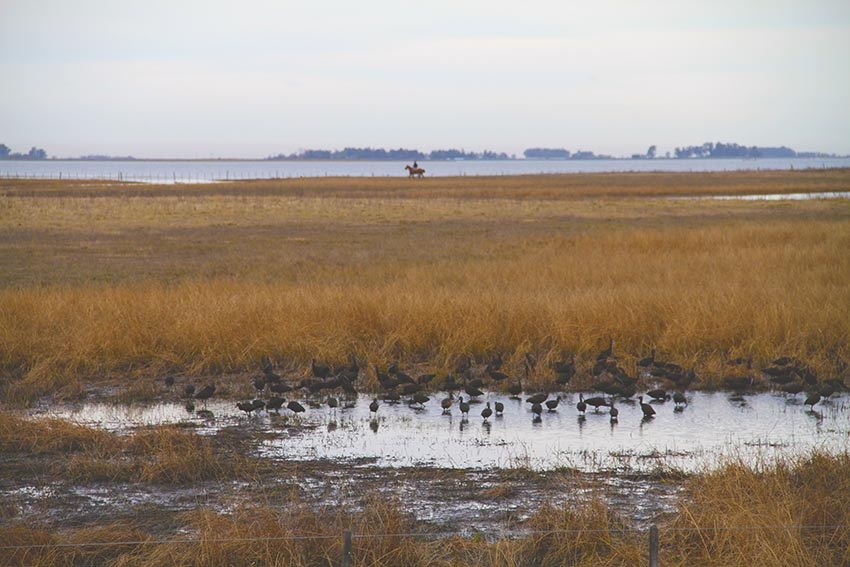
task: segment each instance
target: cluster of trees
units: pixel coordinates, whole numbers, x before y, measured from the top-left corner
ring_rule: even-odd
[[[471,152],[455,149],[440,149],[425,153],[418,150],[401,148],[388,150],[381,148],[360,148],[348,147],[341,150],[330,150],[310,149],[288,155],[280,154],[265,159],[272,160],[385,160],[404,161],[423,160],[427,159],[434,160],[488,160],[511,159],[507,154],[488,151],[480,152]]]
[[[12,153],[11,149],[4,144],[0,143],[0,159],[21,160],[39,160],[48,159],[45,150],[38,148],[32,147],[27,154],[17,153]]]
[[[609,155],[598,155],[591,151],[586,151],[580,150],[575,152],[571,152],[563,148],[528,148],[523,153],[526,159],[567,159],[580,160],[603,159],[614,159]]]
[[[699,146],[676,147],[674,152],[676,158],[747,158],[751,159],[760,158],[786,158],[797,157],[797,152],[784,146],[778,147],[770,147],[744,146],[734,143],[727,144],[720,142],[715,143],[707,142]]]

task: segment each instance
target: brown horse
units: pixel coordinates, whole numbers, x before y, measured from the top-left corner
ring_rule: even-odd
[[[413,167],[409,165],[404,166],[408,171],[411,178],[415,176],[422,178],[425,172],[425,169],[418,167]]]

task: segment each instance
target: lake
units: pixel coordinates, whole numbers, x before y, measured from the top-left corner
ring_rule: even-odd
[[[403,161],[235,161],[219,160],[197,161],[99,161],[43,160],[39,161],[0,161],[0,177],[11,177],[55,179],[105,179],[159,183],[195,183],[221,180],[339,176],[372,177],[406,177]],[[426,169],[426,176],[483,176],[607,172],[641,172],[658,171],[681,172],[808,169],[850,167],[850,158],[778,158],[751,160],[733,159],[573,160],[421,161],[419,165]]]

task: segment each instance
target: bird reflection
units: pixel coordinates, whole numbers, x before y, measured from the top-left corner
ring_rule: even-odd
[[[370,421],[370,429],[375,433],[377,433],[379,428],[379,423],[377,419],[374,419]]]
[[[491,431],[492,424],[488,421],[484,421],[482,424],[482,428],[487,435],[489,435]]]
[[[338,426],[336,421],[334,420],[328,422],[327,426],[327,430],[328,432],[332,432],[336,430]]]

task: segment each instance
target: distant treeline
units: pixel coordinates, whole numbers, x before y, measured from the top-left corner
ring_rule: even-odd
[[[613,156],[600,154],[598,155],[591,151],[585,151],[581,150],[574,152],[561,148],[528,148],[523,153],[526,159],[567,159],[580,160],[603,159],[614,159]]]
[[[11,149],[4,144],[0,144],[0,159],[15,160],[40,160],[47,159],[47,154],[43,149],[32,147],[27,154],[17,153],[13,153]]]
[[[342,150],[333,150],[310,149],[288,155],[280,154],[265,159],[272,160],[381,160],[408,161],[429,159],[434,160],[502,160],[513,159],[504,152],[498,153],[489,151],[477,152],[471,152],[455,149],[440,149],[425,153],[418,150],[401,148],[388,150],[381,148],[357,148],[349,147]]]

